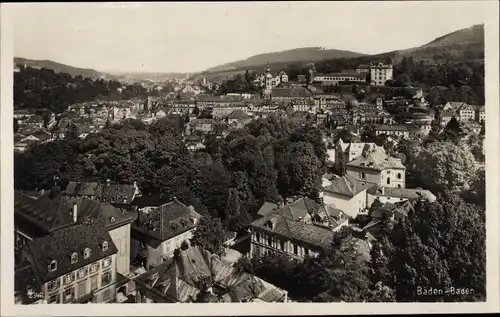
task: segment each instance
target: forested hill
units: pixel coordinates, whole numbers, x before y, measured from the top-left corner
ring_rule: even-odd
[[[14,57],[14,64],[19,67],[26,66],[40,69],[42,68],[51,69],[57,73],[64,73],[68,74],[72,76],[77,76],[79,75],[84,77],[110,79],[116,79],[117,76],[115,76],[97,71],[93,69],[81,68],[71,66],[63,64],[48,60],[34,60],[18,57]]]
[[[303,48],[299,48],[277,52],[268,53],[256,55],[243,60],[222,65],[205,70],[207,73],[225,71],[245,68],[246,67],[257,67],[269,64],[278,63],[288,63],[305,62],[309,61],[311,62],[328,59],[341,58],[348,58],[361,56],[365,54],[348,51],[333,49],[326,49],[319,47],[307,47]]]
[[[68,106],[77,103],[87,102],[99,99],[110,100],[126,100],[136,97],[143,97],[147,96],[147,90],[139,85],[133,85],[123,86],[120,82],[112,80],[96,79],[85,77],[78,75],[74,77],[66,73],[58,73],[51,69],[41,68],[42,69],[21,66],[18,72],[14,72],[14,109],[48,109],[56,113],[60,113],[66,110]]]

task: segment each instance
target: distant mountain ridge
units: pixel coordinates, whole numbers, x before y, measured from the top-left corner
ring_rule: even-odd
[[[321,47],[306,47],[304,48],[299,48],[276,52],[267,53],[255,55],[243,60],[228,63],[207,69],[204,73],[227,71],[240,69],[246,67],[257,67],[266,64],[280,63],[313,62],[327,59],[344,58],[349,58],[362,56],[366,54],[342,50],[330,49],[325,49]]]
[[[415,59],[439,61],[469,59],[484,59],[484,25],[480,24],[452,32],[439,37],[426,44],[416,47],[372,55],[363,54],[345,51],[327,50],[322,52],[316,47],[292,50],[274,53],[256,55],[243,61],[232,62],[209,69],[203,72],[198,73],[191,77],[192,80],[197,80],[204,77],[211,81],[216,81],[242,73],[247,69],[261,71],[265,64],[269,63],[274,70],[296,64],[303,64],[311,62],[325,62],[331,60],[349,59],[354,60],[361,60],[365,59],[382,60],[387,57],[391,58],[393,62],[397,62],[406,56],[411,56]],[[269,57],[285,56],[288,58],[281,60],[268,58]],[[286,54],[286,52],[299,52],[304,49],[303,54]],[[334,57],[328,57],[330,51]],[[300,56],[295,61],[293,60],[296,56]]]
[[[66,73],[72,76],[79,76],[93,78],[108,78],[106,79],[114,78],[115,76],[97,71],[93,69],[80,68],[63,64],[48,60],[35,60],[18,57],[14,57],[14,64],[19,66],[26,65],[32,67],[52,69],[57,73]]]

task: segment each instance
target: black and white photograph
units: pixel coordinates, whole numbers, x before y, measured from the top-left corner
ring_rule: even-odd
[[[61,304],[126,304],[221,304],[219,314],[225,314],[225,303],[244,303],[239,314],[252,314],[253,304],[380,303],[494,303],[498,298],[498,222],[498,207],[498,177],[498,139],[498,38],[491,45],[487,39],[498,35],[498,11],[496,24],[487,24],[499,4],[489,1],[439,1],[272,2],[80,3],[29,3],[1,5],[10,12],[10,45],[2,33],[2,49],[9,45],[10,55],[2,55],[2,77],[9,76],[7,85],[2,78],[2,143],[8,142],[9,167],[2,166],[2,236],[10,236],[7,244],[2,241],[2,254],[12,265],[2,265],[2,278],[11,278],[11,293],[2,293],[14,307],[43,307]]]

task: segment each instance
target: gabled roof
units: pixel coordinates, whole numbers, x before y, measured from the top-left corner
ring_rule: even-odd
[[[84,222],[90,220],[96,221],[102,219],[108,227],[115,227],[133,222],[133,218],[110,205],[101,203],[85,198],[76,198],[64,197],[59,195],[51,199],[49,193],[45,194],[38,198],[31,197],[16,190],[15,195],[14,211],[16,216],[20,217],[45,232],[48,233],[65,227],[74,225],[72,212],[75,203],[77,207],[77,223]]]
[[[26,250],[30,255],[32,259],[35,273],[41,281],[43,283],[109,256],[113,255],[118,251],[109,234],[104,221],[98,221],[82,224],[65,228],[55,231],[49,235],[29,241],[26,246]],[[54,272],[49,271],[49,266],[54,259],[57,263],[57,268]],[[76,252],[79,260],[75,263],[71,264],[71,255]],[[85,260],[83,253],[86,248],[90,249],[90,257]],[[103,242],[108,242],[108,248],[103,251]]]
[[[228,119],[245,120],[251,119],[251,117],[242,110],[237,109],[237,110],[232,111],[227,117]]]
[[[316,216],[322,219],[322,224],[326,225],[330,228],[333,229],[337,227],[344,222],[351,218],[340,209],[336,208],[334,204],[328,205],[323,205],[317,210],[312,214],[313,223]]]
[[[287,218],[287,215],[279,212],[273,213],[259,219],[250,224],[251,227],[257,228],[260,230],[267,231],[298,242],[311,248],[318,249],[326,249],[330,247],[334,234],[332,230],[298,221]],[[272,228],[267,224],[272,223]]]
[[[261,216],[265,216],[272,212],[277,210],[279,206],[276,204],[268,202],[264,202],[264,203],[259,210],[257,214]]]
[[[334,193],[343,195],[353,197],[364,190],[366,190],[374,186],[374,184],[369,183],[356,180],[356,179],[349,175],[344,175],[346,176],[341,177],[331,180],[331,184],[323,189],[326,192]]]
[[[385,196],[398,198],[402,198],[410,200],[427,200],[431,202],[435,201],[436,197],[433,193],[428,190],[423,189],[419,188],[415,189],[407,188],[399,188],[379,186],[376,186],[368,190],[368,194],[369,193],[376,196]]]
[[[394,158],[388,155],[384,152],[378,149],[373,150],[365,152],[360,156],[356,158],[352,161],[346,164],[347,167],[354,167],[370,169],[374,170],[381,171],[388,169],[403,169],[406,167],[402,164],[400,159]]]
[[[126,184],[105,184],[94,182],[84,182],[70,181],[64,193],[69,196],[94,196],[99,199],[105,202],[116,203],[130,203],[136,191],[136,187],[134,185]]]
[[[195,221],[196,223],[202,216],[196,212],[193,207],[188,207],[175,198],[170,202],[162,205],[148,213],[141,213],[131,227],[160,241],[164,241],[176,236],[184,232],[192,229],[196,227]]]

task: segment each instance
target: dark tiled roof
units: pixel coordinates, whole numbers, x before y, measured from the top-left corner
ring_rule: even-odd
[[[136,191],[135,185],[123,184],[103,184],[95,182],[82,182],[70,181],[65,191],[66,195],[73,196],[93,196],[105,202],[125,204],[129,204],[132,200]]]
[[[49,235],[29,241],[26,246],[26,250],[32,258],[35,271],[42,283],[46,282],[106,257],[114,254],[118,251],[107,230],[104,221],[100,220],[94,222],[76,225],[55,231]],[[51,273],[49,270],[49,266],[52,260],[57,261],[57,269]],[[78,254],[78,262],[71,264],[71,256],[74,252]],[[84,259],[83,252],[87,247],[91,250],[89,258]],[[103,242],[108,242],[108,249],[104,252],[102,246]]]
[[[168,203],[164,204],[148,213],[139,212],[140,215],[133,224],[133,228],[150,236],[158,240],[163,241],[167,240],[193,228],[197,225],[193,224],[193,219],[199,220],[202,217],[193,208],[186,205],[175,199]]]
[[[77,207],[77,222],[81,222],[100,219],[104,220],[105,224],[110,227],[115,227],[121,224],[130,223],[133,219],[116,208],[110,205],[101,203],[85,198],[73,198],[60,196],[50,199],[50,193],[45,194],[37,199],[16,191],[14,208],[15,214],[34,224],[39,228],[46,232],[50,232],[63,227],[74,224],[72,211],[75,203]]]
[[[233,110],[227,117],[228,119],[232,119],[243,120],[250,119],[250,116],[247,114],[242,110]]]
[[[203,289],[203,285],[212,286],[222,293],[218,299],[213,298],[213,300],[225,302],[240,302],[254,298],[262,298],[263,300],[278,301],[284,298],[284,291],[256,277],[244,272],[239,271],[232,267],[224,265],[219,258],[196,246],[192,246],[186,250],[181,251],[179,255],[148,271],[136,279],[137,286],[141,289],[151,292],[167,301],[182,302],[189,302],[196,298]]]
[[[369,189],[367,192],[373,195],[380,196],[386,196],[399,198],[403,198],[411,200],[427,200],[431,202],[436,201],[436,196],[428,190],[417,188],[418,189],[402,188],[386,187],[380,186],[376,186]]]
[[[332,204],[328,205],[323,205],[316,211],[312,215],[313,222],[316,223],[315,221],[316,217],[322,218],[321,225],[325,225],[332,229],[336,228],[341,224],[348,220],[350,218],[343,211],[337,208]]]
[[[403,132],[408,131],[407,127],[404,125],[378,125],[374,127],[376,128],[374,129],[381,131],[401,131]]]
[[[337,178],[331,181],[332,183],[324,189],[324,191],[343,195],[353,197],[357,194],[366,189],[373,187],[375,185],[366,182],[362,182],[355,179],[349,175],[345,175],[345,176]]]
[[[288,219],[280,213],[278,212],[269,215],[256,220],[250,226],[261,230],[270,232],[311,247],[317,249],[326,249],[330,247],[334,234],[332,230],[298,221]],[[272,226],[268,226],[271,222]]]
[[[270,213],[278,209],[278,205],[273,203],[268,202],[264,202],[264,203],[261,207],[258,212],[258,215],[263,216],[265,216]]]
[[[51,138],[51,133],[45,130],[40,130],[34,133],[33,132],[33,136],[37,137],[42,142]]]

